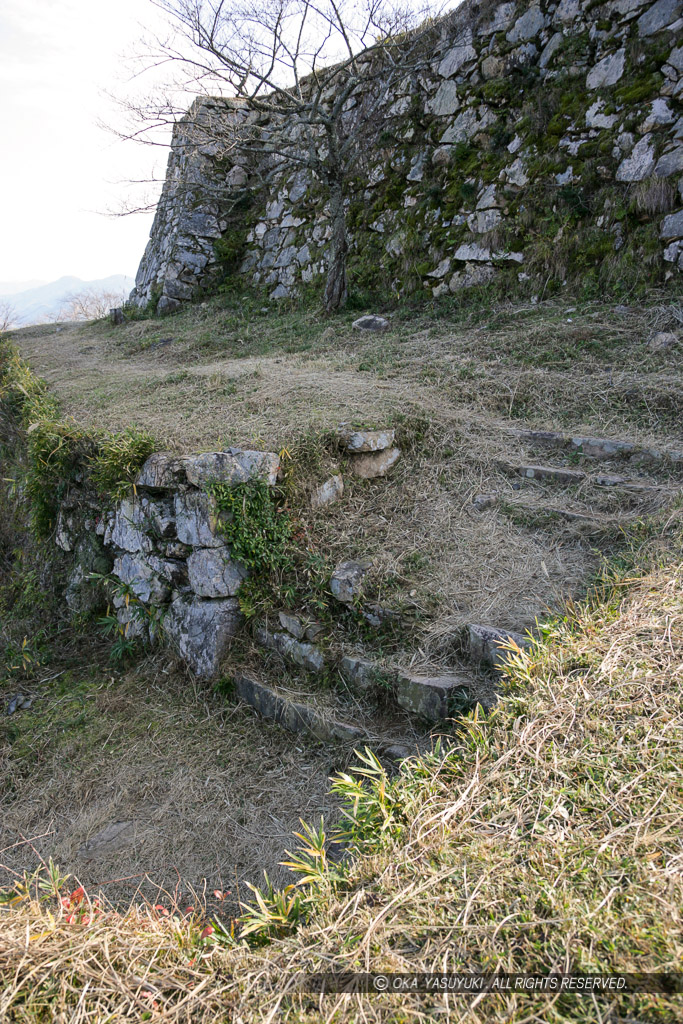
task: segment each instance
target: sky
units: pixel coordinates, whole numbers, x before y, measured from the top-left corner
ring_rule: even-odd
[[[106,212],[119,209],[131,195],[129,181],[163,177],[168,150],[119,140],[98,126],[98,121],[122,125],[122,113],[106,91],[123,95],[146,86],[132,79],[132,67],[123,59],[135,53],[144,30],[163,31],[162,16],[149,0],[2,0],[0,7],[0,137],[3,146],[0,167],[0,281],[51,280],[70,274],[88,281],[119,273],[134,276],[149,235],[153,214],[111,218]]]

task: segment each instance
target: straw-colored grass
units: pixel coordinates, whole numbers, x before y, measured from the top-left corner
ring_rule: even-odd
[[[309,922],[294,933],[254,949],[241,942],[232,949],[201,935],[204,922],[182,916],[162,917],[151,908],[134,907],[120,918],[104,914],[79,924],[54,896],[39,900],[34,887],[2,912],[0,939],[1,1012],[8,1021],[140,1019],[144,1006],[158,1020],[367,1021],[570,1022],[671,1022],[681,1018],[683,997],[651,994],[574,996],[501,994],[469,997],[447,995],[307,995],[294,990],[298,972],[373,971],[680,972],[682,967],[683,795],[683,574],[680,513],[672,513],[636,552],[630,569],[600,585],[585,603],[570,605],[529,653],[511,657],[502,699],[486,720],[475,714],[465,721],[460,749],[404,762],[399,777],[365,785],[368,801],[385,792],[389,816],[384,834],[359,843],[340,880],[322,881]]]

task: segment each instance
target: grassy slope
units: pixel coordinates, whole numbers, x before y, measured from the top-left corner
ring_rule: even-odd
[[[10,1020],[54,1019],[61,1010],[71,1020],[104,1019],[106,1012],[135,1017],[154,1000],[167,1019],[336,1020],[592,1021],[675,1021],[682,1010],[681,997],[652,996],[606,997],[503,995],[471,999],[442,996],[308,996],[286,992],[295,971],[388,970],[681,971],[681,758],[683,754],[683,564],[679,563],[683,520],[674,512],[641,540],[635,556],[642,569],[624,571],[549,627],[533,651],[510,664],[503,699],[485,722],[471,716],[465,723],[460,751],[406,762],[397,778],[366,786],[359,813],[380,813],[386,827],[372,839],[358,840],[358,853],[338,882],[320,881],[312,917],[299,931],[259,948],[227,947],[201,936],[202,923],[179,916],[172,920],[138,907],[123,918],[104,915],[88,925],[69,923],[52,899],[23,898],[3,913],[0,968],[6,984],[0,1002]],[[52,1017],[39,1010],[47,997]]]
[[[426,1019],[438,1014],[458,1020],[470,1004],[417,997],[407,1004],[386,996],[363,1001],[282,997],[282,980],[298,969],[562,968],[660,969],[679,962],[680,840],[679,812],[681,621],[680,529],[677,516],[618,496],[530,487],[526,511],[497,510],[475,520],[469,510],[472,494],[503,484],[492,467],[498,455],[523,456],[500,433],[507,424],[562,428],[680,447],[680,346],[654,354],[645,343],[653,332],[680,324],[677,307],[656,305],[622,314],[607,305],[522,307],[395,319],[395,328],[382,338],[355,336],[344,317],[324,325],[306,311],[259,319],[216,301],[168,321],[134,323],[118,333],[105,326],[19,331],[19,347],[80,422],[115,428],[138,422],[177,448],[288,444],[307,475],[327,473],[331,454],[310,441],[345,417],[367,423],[398,422],[406,455],[390,482],[350,484],[342,507],[306,519],[311,532],[333,554],[377,553],[380,584],[415,593],[428,615],[406,643],[420,642],[437,663],[453,656],[452,636],[468,616],[517,627],[582,588],[597,562],[592,543],[556,523],[544,528],[533,515],[558,499],[595,517],[654,515],[667,544],[647,539],[631,563],[640,569],[553,628],[531,657],[511,670],[506,697],[487,721],[471,722],[462,754],[410,762],[387,786],[392,802],[382,845],[364,843],[341,883],[321,879],[312,918],[299,932],[261,948],[222,948],[200,934],[215,904],[172,920],[142,904],[122,918],[108,914],[83,928],[51,899],[22,899],[2,913],[0,1010],[19,1020],[104,1018],[108,1010],[135,1018],[154,1001],[180,1019],[220,1018],[230,1006],[247,1021],[281,1015],[293,1020]],[[247,770],[237,747],[217,773],[215,759],[235,731],[246,734],[255,767],[295,755],[290,742],[260,742],[253,719],[223,715],[215,699],[184,694],[180,677],[170,687],[154,663],[120,682],[74,674],[64,702],[59,680],[49,686],[47,703],[16,723],[20,735],[9,766],[29,811],[51,784],[59,814],[58,784],[66,757],[79,766],[69,783],[85,835],[111,818],[106,802],[108,773],[153,781],[149,795],[163,833],[165,799],[185,800],[184,813],[174,817],[174,841],[191,855],[194,824],[213,837],[216,801],[200,795],[206,759],[220,804],[259,834],[268,828],[268,810],[292,824],[300,807],[312,819],[326,804],[321,787],[326,769],[318,755],[310,783],[285,780],[283,814],[266,802],[260,818],[248,821],[229,781]],[[507,1005],[502,998],[472,1006],[470,1020],[607,1020],[607,1003],[529,1001]],[[676,1011],[663,1000],[646,997],[613,1019],[674,1020]],[[106,751],[110,729],[130,721],[141,737],[152,716],[152,743]],[[104,746],[96,749],[73,721],[83,712]],[[254,853],[245,847],[242,871],[254,878]],[[90,821],[89,792],[100,801],[101,819]],[[134,698],[142,682],[151,710]],[[212,877],[200,856],[196,876]],[[164,860],[164,842],[153,847],[159,864]],[[174,769],[188,763],[186,785]],[[151,971],[156,990],[140,984]],[[150,348],[169,335],[175,343]],[[22,799],[12,809],[21,821]]]

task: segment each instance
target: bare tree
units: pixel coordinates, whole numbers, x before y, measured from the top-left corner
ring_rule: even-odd
[[[125,292],[119,292],[103,289],[84,289],[83,291],[69,294],[65,299],[57,312],[48,317],[49,321],[58,322],[69,321],[82,322],[100,319],[108,315],[110,309],[123,306],[127,297]]]
[[[9,302],[0,300],[0,335],[14,327],[18,326],[20,322],[20,318],[14,307]]]
[[[214,106],[215,116],[207,115],[206,105],[194,103],[193,110],[202,110],[201,137],[215,142],[224,153],[235,149],[257,161],[266,178],[289,166],[307,169],[327,192],[331,230],[324,304],[329,313],[346,303],[348,240],[345,209],[352,175],[376,129],[379,115],[386,116],[398,83],[428,63],[432,56],[427,37],[439,31],[429,7],[411,9],[397,0],[151,0],[171,18],[178,40],[158,43],[157,58],[183,69],[185,93],[225,98]],[[177,118],[173,103],[157,101],[139,106],[135,111],[151,131]]]

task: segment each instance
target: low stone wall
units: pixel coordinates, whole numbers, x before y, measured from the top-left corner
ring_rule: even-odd
[[[420,286],[437,296],[490,282],[503,271],[516,283],[559,287],[572,275],[582,283],[608,259],[633,274],[634,263],[650,283],[663,283],[683,267],[683,0],[562,0],[558,3],[519,1],[496,5],[467,3],[443,21],[434,50],[426,54],[421,72],[407,74],[373,127],[348,188],[347,214],[351,237],[350,268],[358,287],[382,286],[397,296]],[[272,299],[286,298],[325,272],[331,231],[325,191],[306,171],[269,167],[205,141],[201,129],[222,119],[228,126],[246,116],[237,101],[210,100],[195,106],[176,130],[163,194],[131,299],[141,305],[154,301],[159,312],[175,310],[226,272],[267,290]],[[349,124],[361,107],[362,84],[348,102]],[[237,263],[227,267],[224,254]]]
[[[127,637],[153,636],[160,622],[186,662],[201,679],[215,677],[229,642],[242,624],[237,593],[248,571],[234,559],[220,529],[221,517],[214,498],[205,489],[210,482],[233,486],[256,478],[275,485],[280,461],[275,453],[232,450],[180,457],[158,452],[147,460],[137,478],[133,495],[118,502],[112,512],[103,514],[84,496],[74,489],[60,511],[55,541],[62,550],[74,553],[74,564],[66,587],[66,600],[73,612],[93,611],[103,600],[101,588],[94,587],[91,573],[112,573],[123,586],[113,601]]]

